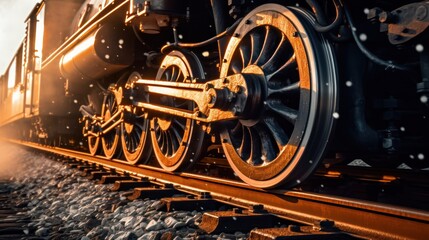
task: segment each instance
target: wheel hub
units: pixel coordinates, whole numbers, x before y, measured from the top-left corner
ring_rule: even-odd
[[[266,83],[265,76],[263,70],[259,66],[255,65],[250,65],[245,68],[242,72],[245,77],[248,93],[248,97],[243,115],[243,117],[238,121],[245,126],[253,126],[257,124],[260,120],[263,113],[263,106],[266,99]]]

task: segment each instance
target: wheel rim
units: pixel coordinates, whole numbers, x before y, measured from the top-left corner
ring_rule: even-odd
[[[330,137],[334,122],[333,114],[336,110],[337,106],[336,68],[332,50],[327,42],[313,31],[311,24],[312,19],[307,13],[298,9],[291,10],[282,6],[274,4],[267,4],[257,8],[247,15],[237,29],[227,48],[224,63],[221,69],[221,78],[236,73],[255,73],[261,76],[264,92],[261,96],[261,107],[253,117],[236,121],[234,127],[230,129],[223,129],[221,133],[222,144],[226,157],[239,178],[252,185],[264,188],[270,188],[282,184],[288,187],[294,186],[302,182],[312,172],[323,155]]]
[[[118,156],[120,152],[120,148],[118,148],[119,137],[120,131],[120,127],[118,126],[102,136],[102,146],[105,156],[109,159],[113,158]],[[119,111],[119,109],[115,97],[113,93],[109,93],[105,96],[102,111],[102,115],[105,121],[109,120],[113,115]],[[119,119],[114,120],[118,121]]]
[[[127,107],[125,115],[129,116],[124,118],[124,123],[121,124],[121,140],[123,152],[125,157],[128,162],[132,164],[143,163],[147,163],[150,157],[152,151],[148,133],[149,125],[149,121],[147,117],[147,113],[144,113],[141,109],[133,107]],[[133,73],[129,78],[128,82],[138,79],[142,79],[139,73]]]
[[[88,136],[87,140],[88,142],[89,151],[92,156],[96,155],[98,151],[99,141],[99,137],[92,136]]]
[[[154,152],[159,164],[165,169],[169,171],[174,171],[183,170],[195,163],[202,151],[204,133],[199,126],[195,124],[194,120],[169,116],[164,114],[151,119],[150,123],[151,133],[151,138]],[[179,82],[184,82],[185,80],[194,78],[203,79],[201,67],[198,63],[194,55],[189,53],[185,54],[177,51],[174,51],[165,57],[158,72],[156,79]],[[164,96],[160,96],[156,98],[151,96],[151,102],[185,110],[193,110],[195,104],[191,101],[178,99]]]

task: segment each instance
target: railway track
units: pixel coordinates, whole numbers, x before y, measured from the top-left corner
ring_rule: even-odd
[[[263,190],[251,187],[241,182],[230,180],[222,180],[212,177],[188,173],[172,174],[153,167],[143,166],[133,166],[118,160],[109,160],[98,156],[94,157],[80,152],[60,148],[46,147],[32,143],[11,141],[16,144],[58,155],[67,156],[71,163],[81,165],[81,170],[93,166],[92,173],[95,177],[108,176],[114,174],[133,179],[146,179],[160,186],[159,190],[139,188],[135,188],[130,198],[137,198],[141,194],[153,194],[172,190],[196,195],[199,200],[213,200],[232,205],[234,209],[223,212],[206,212],[200,225],[201,230],[213,233],[224,230],[235,230],[235,227],[253,229],[250,234],[250,238],[259,239],[273,239],[277,237],[296,236],[324,237],[328,239],[341,238],[410,239],[422,239],[429,235],[429,211],[421,210],[406,207],[344,197],[304,191],[295,191],[282,189],[268,190]],[[270,224],[265,224],[272,218],[293,222],[286,228],[270,229]],[[112,177],[109,181],[116,181],[115,184],[125,184],[128,180]],[[182,199],[177,201],[191,204]],[[146,189],[150,193],[143,193]],[[210,198],[206,199],[209,194]]]
[[[20,201],[20,196],[15,195],[12,188],[10,181],[1,180],[0,183],[0,239],[18,239],[31,237],[29,234],[29,229],[24,226],[30,222],[30,217],[23,214],[23,210],[24,205]]]

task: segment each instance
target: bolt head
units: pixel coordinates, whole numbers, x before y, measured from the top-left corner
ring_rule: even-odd
[[[420,6],[416,9],[416,18],[418,21],[422,21],[427,17],[428,13],[428,11],[426,7],[422,5]]]

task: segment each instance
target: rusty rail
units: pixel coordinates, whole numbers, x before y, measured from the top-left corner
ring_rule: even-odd
[[[119,160],[110,160],[100,157],[93,157],[87,154],[71,150],[41,146],[36,144],[16,141],[10,141],[17,144],[51,153],[67,156],[91,163],[99,164],[119,172],[123,172],[140,177],[146,177],[161,182],[173,184],[176,188],[186,191],[205,191],[210,192],[213,198],[242,207],[250,207],[255,205],[262,204],[265,210],[282,218],[309,224],[325,219],[335,220],[335,226],[345,232],[364,237],[380,239],[423,239],[429,235],[429,212],[415,209],[348,198],[296,191],[277,189],[268,191],[250,187],[244,183],[187,173],[172,174],[150,166],[133,166]]]

